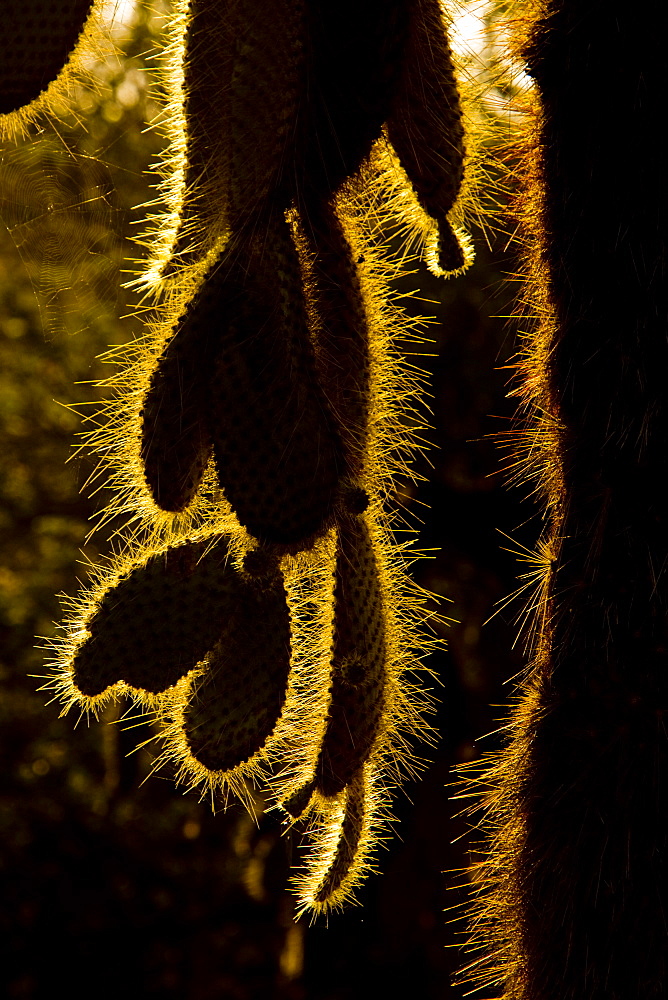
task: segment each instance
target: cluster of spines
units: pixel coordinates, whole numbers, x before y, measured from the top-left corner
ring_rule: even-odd
[[[411,678],[411,670],[431,644],[420,621],[424,598],[406,577],[404,547],[394,541],[382,506],[396,473],[408,470],[400,452],[422,447],[408,409],[421,378],[391,348],[392,331],[411,337],[412,326],[392,301],[386,282],[394,267],[373,228],[399,208],[401,186],[439,233],[440,267],[457,272],[467,261],[447,220],[463,178],[464,150],[460,103],[439,0],[376,1],[364,7],[339,0],[283,0],[269,11],[259,0],[197,1],[179,9],[170,57],[174,99],[171,152],[178,161],[170,182],[174,218],[140,283],[157,288],[154,324],[146,339],[109,356],[124,363],[113,402],[96,416],[86,443],[104,454],[102,468],[116,494],[102,518],[130,509],[124,550],[80,601],[57,652],[54,686],[67,705],[96,713],[111,695],[125,691],[162,722],[166,757],[177,763],[179,779],[247,797],[247,781],[266,783],[272,796],[305,823],[314,846],[297,881],[301,908],[322,912],[351,898],[387,812],[388,791],[411,764],[410,735],[424,731],[429,698]],[[433,151],[447,179],[437,181]]]

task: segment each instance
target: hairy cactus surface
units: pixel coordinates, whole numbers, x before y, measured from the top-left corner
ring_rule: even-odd
[[[439,263],[445,272],[462,268],[466,259],[447,217],[457,198],[464,173],[464,134],[457,81],[447,37],[442,29],[442,9],[439,0],[411,0],[406,53],[402,68],[403,78],[388,123],[388,135],[406,171],[417,196],[427,213],[437,221],[439,232]]]
[[[373,540],[363,520],[343,520],[339,525],[334,600],[334,633],[331,700],[328,720],[316,773],[316,788],[325,795],[334,795],[344,790],[369,756],[382,729],[387,682],[385,629],[387,617]]]
[[[72,681],[84,697],[95,697],[119,681],[151,693],[157,693],[170,687],[197,664],[220,637],[224,619],[233,614],[234,571],[227,566],[229,555],[225,540],[214,537],[201,541],[186,542],[157,553],[125,574],[98,599],[93,615],[84,623],[87,636],[74,653],[72,661]]]
[[[539,319],[522,365],[525,397],[535,414],[530,432],[538,476],[546,496],[547,523],[535,657],[524,679],[509,726],[510,742],[479,780],[486,789],[488,841],[478,879],[474,938],[482,952],[467,971],[471,981],[499,987],[507,1000],[612,1000],[665,997],[668,979],[666,794],[663,776],[668,760],[665,726],[668,599],[665,564],[668,541],[664,491],[668,418],[665,376],[667,362],[668,202],[664,183],[662,143],[656,128],[665,89],[660,51],[665,15],[656,35],[630,5],[587,0],[526,3],[517,45],[536,84],[535,130],[527,153],[523,210],[531,248],[528,261],[529,289]]]
[[[203,765],[213,771],[227,771],[252,757],[261,747],[274,728],[283,707],[287,691],[291,660],[289,611],[282,576],[275,567],[274,572],[262,577],[246,575],[237,581],[232,606],[217,644],[209,655],[205,674],[193,684],[184,711],[184,732],[192,755]]]
[[[294,880],[301,910],[324,912],[351,900],[388,822],[390,791],[414,765],[409,738],[425,733],[430,696],[413,674],[431,645],[424,596],[407,576],[406,544],[395,541],[390,498],[423,429],[412,407],[421,387],[420,374],[405,363],[394,342],[416,336],[417,324],[400,310],[387,282],[402,271],[405,250],[392,251],[380,235],[384,227],[402,227],[407,244],[421,245],[436,270],[461,271],[470,257],[449,223],[463,179],[464,127],[443,10],[436,0],[278,0],[177,0],[165,54],[168,140],[160,185],[168,206],[150,235],[151,256],[135,282],[151,295],[154,311],[146,336],[108,355],[119,364],[114,396],[87,437],[114,494],[101,520],[123,516],[127,525],[120,550],[75,603],[57,652],[52,682],[67,706],[97,713],[110,697],[128,695],[161,724],[164,750],[157,763],[176,765],[177,780],[252,801],[251,786],[262,787],[291,823],[299,822],[309,845]]]
[[[291,151],[294,145],[304,76],[305,49],[304,25],[305,7],[303,0],[279,0],[269,17],[262,0],[227,0],[194,0],[182,15],[187,18],[182,75],[184,144],[182,178],[183,193],[175,225],[174,244],[165,266],[168,271],[180,262],[206,253],[227,230],[235,232],[272,200],[285,207],[291,199],[295,182]]]
[[[315,900],[317,904],[325,903],[341,890],[350,873],[356,857],[364,830],[365,811],[367,806],[363,773],[356,773],[347,786],[345,810],[335,854],[325,875],[315,894]]]

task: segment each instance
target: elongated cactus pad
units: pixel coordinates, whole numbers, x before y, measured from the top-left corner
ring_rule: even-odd
[[[211,431],[219,480],[242,525],[257,538],[278,543],[299,543],[326,529],[335,503],[341,464],[341,446],[316,378],[299,263],[287,221],[282,216],[268,219],[264,227],[245,235],[228,272],[222,268],[208,280],[220,286],[220,315],[215,315],[217,304],[212,294],[208,299],[214,311],[210,321],[221,328],[211,390]]]
[[[444,27],[440,0],[410,0],[410,31],[401,82],[388,123],[388,135],[425,210],[438,222],[440,242],[440,264],[444,271],[457,270],[465,264],[464,254],[446,217],[454,205],[462,182],[464,170],[464,136],[459,95],[452,57]]]
[[[362,474],[368,452],[369,423],[372,409],[370,340],[369,321],[363,285],[356,263],[356,252],[334,207],[322,200],[303,211],[304,222],[298,233],[302,267],[307,287],[309,313],[316,337],[316,369],[343,446],[345,473],[354,481]]]
[[[336,795],[352,781],[354,775],[371,753],[381,730],[387,674],[384,606],[376,555],[372,538],[363,517],[344,520],[339,527],[339,544],[337,552],[333,657],[331,699],[328,723],[316,772],[316,787],[326,796]]]
[[[232,597],[226,609],[227,613],[221,637],[208,657],[206,671],[195,680],[184,711],[184,731],[192,756],[211,771],[228,771],[247,761],[260,749],[270,735],[281,713],[287,692],[291,655],[289,615],[282,575],[276,571],[264,577],[235,575]]]
[[[296,130],[298,97],[303,90],[304,54],[304,0],[275,0],[270,17],[263,0],[228,0],[223,5],[215,0],[194,0],[187,20],[183,86],[186,147],[185,154],[184,190],[179,211],[178,233],[172,252],[172,261],[178,265],[186,248],[205,252],[227,227],[234,232],[271,199],[278,205],[288,206],[295,173],[289,169]]]
[[[94,613],[84,625],[88,635],[74,651],[71,664],[73,684],[83,696],[97,696],[119,681],[152,693],[162,692],[174,684],[197,664],[220,637],[223,623],[230,613],[230,601],[233,590],[231,571],[227,565],[228,549],[224,538],[211,538],[177,545],[155,555],[122,576],[101,598]]]
[[[335,855],[325,876],[314,897],[314,902],[320,906],[325,907],[336,897],[350,873],[363,835],[365,818],[365,813],[368,807],[364,775],[361,770],[354,775],[346,789],[345,810]]]
[[[383,828],[391,819],[388,809],[389,798],[373,765],[367,764],[354,774],[347,788],[334,798],[325,800],[316,799],[304,822],[303,856],[292,880],[298,898],[298,913],[309,910],[317,914],[327,914],[354,901],[354,893],[364,878],[375,869],[374,852],[383,837]]]
[[[393,92],[399,75],[407,26],[405,4],[399,0],[368,0],[364,4],[351,0],[311,0],[308,4],[307,90],[300,114],[300,132],[297,151],[298,192],[308,197],[327,197],[336,191],[343,182],[357,171],[378,137],[389,112]]]
[[[217,331],[210,321],[205,304],[197,297],[177,324],[175,333],[166,346],[152,374],[142,411],[142,437],[140,453],[146,480],[156,504],[164,510],[178,512],[186,508],[197,492],[211,454],[212,446],[208,422],[210,373]],[[207,290],[206,285],[201,291],[204,296]]]
[[[17,110],[35,100],[60,73],[76,44],[93,5],[93,0],[4,0],[2,10],[2,33],[0,39],[0,114],[7,114]]]

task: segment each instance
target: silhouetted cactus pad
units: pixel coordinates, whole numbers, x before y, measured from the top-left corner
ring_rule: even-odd
[[[395,103],[387,124],[389,138],[424,209],[439,223],[441,248],[439,264],[445,270],[453,270],[463,265],[465,256],[461,250],[457,253],[452,244],[455,238],[450,228],[444,226],[446,216],[455,203],[464,176],[464,133],[458,89],[451,53],[444,25],[440,0],[410,0],[411,22],[403,76]]]
[[[438,262],[443,271],[448,272],[460,269],[466,264],[466,257],[462,246],[448,220],[441,218],[438,225]]]
[[[214,334],[196,299],[178,323],[176,332],[165,348],[152,375],[142,411],[142,430],[141,453],[145,478],[156,504],[164,510],[175,512],[183,511],[195,496],[209,461],[212,445],[207,423],[212,345]]]
[[[316,379],[299,263],[288,224],[280,214],[245,236],[230,271],[221,269],[207,279],[213,286],[208,298],[209,320],[221,333],[211,390],[212,434],[219,481],[241,524],[256,538],[276,543],[298,543],[326,529],[333,510],[342,462],[340,443]]]
[[[233,591],[233,571],[228,565],[228,547],[224,539],[214,537],[195,542],[187,542],[154,555],[122,576],[104,595],[86,626],[90,635],[76,650],[72,662],[73,682],[83,695],[96,696],[121,679],[133,687],[153,693],[161,692],[173,685],[202,659],[220,637],[223,623],[229,615],[230,596]]]
[[[3,0],[1,15],[2,31],[0,35],[0,114],[7,114],[31,103],[59,75],[75,46],[93,4],[93,0]]]
[[[342,888],[345,881],[350,874],[358,852],[364,831],[367,804],[364,774],[361,769],[353,777],[347,788],[345,812],[335,855],[322,883],[314,897],[316,903],[325,906],[336,893]]]
[[[220,640],[208,657],[208,670],[195,681],[184,715],[184,730],[192,755],[210,771],[228,771],[251,758],[263,745],[271,734],[281,713],[286,696],[291,658],[290,617],[282,575],[278,572],[261,581],[238,573],[234,578],[234,592]]]
[[[373,540],[364,519],[344,519],[339,530],[335,595],[335,627],[331,700],[328,722],[316,771],[317,788],[325,795],[336,795],[345,788],[372,751],[381,727],[386,683],[386,661],[385,618],[380,577]]]
[[[307,278],[317,344],[316,364],[317,372],[342,441],[346,472],[352,478],[359,476],[368,455],[368,436],[370,415],[372,407],[369,325],[364,289],[356,264],[356,253],[342,223],[331,205],[321,201],[302,207],[303,224],[299,233],[303,263]]]
[[[213,231],[219,235],[223,222],[235,231],[281,186],[291,190],[294,179],[286,168],[292,160],[290,147],[294,140],[299,94],[303,88],[304,31],[303,26],[304,0],[272,0],[270,12],[264,0],[193,0],[188,24],[184,65],[184,82],[187,153],[184,198],[180,212],[180,228],[173,254],[178,255],[191,244],[206,249]],[[289,203],[290,194],[282,196],[285,207]]]
[[[311,0],[307,5],[308,42],[307,57],[307,92],[300,118],[300,133],[297,150],[297,166],[299,190],[326,196],[337,190],[345,179],[356,173],[379,136],[390,109],[393,95],[399,76],[407,29],[406,6],[403,0]]]

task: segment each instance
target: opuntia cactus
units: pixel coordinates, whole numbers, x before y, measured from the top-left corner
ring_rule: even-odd
[[[437,221],[439,230],[439,263],[444,271],[453,271],[465,266],[465,255],[447,218],[456,201],[463,178],[464,168],[464,132],[458,87],[451,52],[443,26],[441,0],[411,0],[406,55],[402,66],[403,78],[388,123],[388,135],[406,171],[417,196],[427,213]]]
[[[104,518],[123,511],[128,520],[125,551],[80,600],[58,652],[54,685],[67,703],[95,713],[114,692],[128,693],[164,724],[165,758],[176,762],[179,780],[249,797],[246,781],[263,785],[276,804],[307,822],[313,847],[296,884],[302,908],[323,912],[352,898],[387,818],[389,790],[411,764],[407,735],[424,731],[429,697],[412,678],[417,649],[430,650],[423,596],[408,582],[403,546],[396,545],[384,505],[421,429],[410,408],[420,381],[393,346],[392,336],[411,337],[412,323],[394,304],[386,282],[402,266],[376,234],[379,217],[391,223],[401,202],[398,222],[423,242],[427,228],[439,223],[442,267],[459,271],[466,260],[447,219],[462,182],[464,154],[462,112],[438,0],[283,0],[270,6],[253,0],[178,0],[169,43],[170,139],[162,184],[169,203],[153,253],[137,283],[155,291],[156,317],[145,339],[114,355],[124,363],[106,419],[87,437],[117,493]]]
[[[150,693],[159,693],[170,687],[201,661],[212,646],[218,641],[233,610],[235,572],[228,564],[230,553],[225,539],[214,536],[201,540],[182,543],[156,553],[126,573],[97,599],[94,612],[84,623],[85,637],[72,654],[72,682],[83,697],[93,698],[120,681]]]
[[[291,167],[305,71],[305,0],[279,0],[269,15],[261,0],[226,0],[195,0],[183,11],[188,20],[183,56],[183,139],[183,175],[179,190],[173,193],[178,202],[175,238],[163,274],[205,255],[227,231],[235,233],[271,202],[285,209],[294,195],[295,175]]]
[[[289,610],[281,573],[275,566],[273,571],[262,576],[245,574],[237,578],[229,614],[217,643],[208,656],[206,672],[192,684],[184,710],[184,733],[193,757],[211,771],[227,771],[250,759],[263,745],[278,721],[287,693],[291,656]]]

